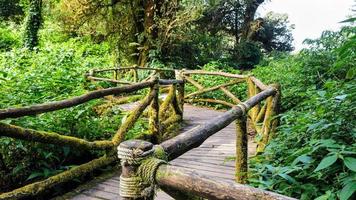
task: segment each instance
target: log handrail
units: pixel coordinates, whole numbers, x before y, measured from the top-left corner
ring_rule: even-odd
[[[149,107],[149,127],[154,141],[158,141],[157,137],[167,134],[173,123],[180,122],[183,118],[183,108],[184,102],[193,101],[202,101],[221,104],[232,108],[220,116],[159,144],[154,147],[154,151],[162,151],[166,160],[172,160],[203,143],[206,139],[236,120],[237,127],[236,160],[236,182],[245,184],[247,179],[247,116],[249,117],[250,123],[262,136],[262,140],[258,145],[257,152],[263,151],[264,147],[272,137],[278,122],[275,117],[278,113],[280,98],[280,90],[279,85],[267,86],[255,77],[251,76],[233,74],[222,72],[211,72],[200,70],[180,70],[148,68],[135,66],[131,67],[122,67],[89,71],[86,75],[87,79],[93,81],[103,81],[126,85],[124,86],[96,90],[80,96],[69,99],[19,108],[0,109],[0,119],[14,118],[54,111],[79,105],[94,99],[102,98],[110,95],[127,94],[150,87],[150,91],[137,107],[131,111],[126,119],[111,140],[90,141],[70,136],[28,129],[0,122],[0,135],[20,139],[58,145],[64,145],[91,150],[105,150],[108,155],[59,174],[42,181],[31,184],[7,193],[0,194],[0,198],[8,198],[27,197],[39,193],[49,187],[92,171],[97,168],[118,161],[112,154],[115,148],[123,143],[125,135],[138,119],[143,112]],[[247,199],[293,199],[281,195],[253,188],[248,186],[216,181],[207,177],[180,169],[174,166],[161,165],[156,172],[156,181],[161,188],[172,188],[178,191],[188,192],[205,198],[232,199],[243,197]],[[207,88],[193,78],[200,75],[218,76],[234,79],[230,82]],[[248,99],[243,102],[226,87],[246,81],[248,88]],[[189,98],[220,89],[233,103],[217,99],[209,99]],[[118,80],[118,71],[131,70],[135,82]],[[170,91],[160,107],[159,103],[159,86],[170,86]],[[154,72],[138,84],[138,75],[137,70],[150,70]],[[156,74],[167,71],[175,73],[177,79],[159,79]],[[190,94],[185,94],[184,88],[186,83],[191,84],[199,90]],[[113,79],[108,78],[96,77],[96,73],[113,71]],[[194,181],[200,183],[202,187],[194,187]],[[35,187],[41,187],[41,190],[30,191]],[[166,115],[167,110],[175,114]],[[171,178],[163,174],[172,174]],[[262,126],[258,125],[262,121]],[[61,176],[61,180],[56,179]]]
[[[196,172],[188,171],[183,168],[172,165],[167,165],[163,164],[158,168],[156,173],[155,180],[157,182],[158,186],[176,190],[186,193],[209,199],[229,199],[234,200],[238,199],[251,200],[295,200],[295,199],[272,192],[267,191],[260,189],[255,188],[247,185],[238,184],[231,181],[222,181],[216,180],[207,176],[202,175]]]
[[[0,122],[0,136],[4,136],[19,139],[44,143],[49,144],[62,145],[66,145],[77,148],[82,148],[91,150],[92,149],[109,149],[114,147],[114,142],[105,140],[101,141],[95,141],[91,142],[75,137],[62,135],[57,133],[33,130],[20,127],[13,125],[11,125]]]
[[[276,94],[276,89],[271,87],[247,100],[242,104],[238,104],[244,106],[237,106],[231,109],[220,116],[210,120],[203,125],[200,125],[173,138],[161,143],[161,145],[167,154],[169,160],[176,158],[193,148],[197,147],[204,142],[207,138],[224,128],[232,122],[240,117],[245,113],[251,108],[256,105],[261,101],[272,95]]]
[[[116,95],[125,93],[129,93],[152,86],[156,83],[153,81],[148,81],[143,83],[138,83],[133,85],[118,87],[103,89],[98,90],[79,96],[64,100],[60,101],[56,101],[48,103],[40,104],[18,108],[14,108],[4,109],[0,110],[0,119],[11,118],[16,118],[30,115],[34,115],[47,112],[58,110],[71,107],[82,104],[91,100],[101,98],[110,95]]]
[[[22,187],[9,192],[0,194],[0,199],[15,199],[32,196],[42,192],[53,186],[83,175],[101,167],[118,161],[117,157],[113,156],[113,152],[120,142],[123,141],[126,134],[129,130],[137,121],[140,116],[149,105],[154,104],[153,102],[159,103],[158,99],[159,95],[159,85],[179,85],[180,89],[172,91],[175,97],[169,103],[175,115],[171,115],[176,120],[168,119],[155,119],[154,114],[148,116],[154,121],[152,126],[156,127],[157,132],[152,131],[152,136],[157,137],[161,130],[160,126],[168,126],[181,121],[183,113],[180,107],[185,102],[177,98],[182,96],[182,90],[184,84],[184,80],[162,80],[154,77],[147,81],[126,86],[116,87],[96,90],[83,95],[59,101],[17,108],[13,108],[0,110],[0,119],[14,118],[54,111],[79,105],[95,99],[104,98],[110,95],[119,95],[131,93],[150,87],[150,91],[137,107],[131,111],[126,119],[121,125],[116,133],[111,140],[88,141],[84,139],[51,132],[33,130],[1,122],[0,123],[0,136],[3,136],[18,139],[47,144],[62,145],[66,145],[75,148],[85,149],[90,151],[103,150],[105,153],[104,157],[90,161],[79,166],[65,171],[41,181],[36,182]],[[159,107],[156,107],[157,113],[159,112]],[[88,79],[93,80],[89,75]]]

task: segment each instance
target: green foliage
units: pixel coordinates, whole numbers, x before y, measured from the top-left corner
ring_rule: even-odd
[[[243,41],[245,42],[240,42],[232,51],[232,60],[236,60],[237,65],[238,64],[240,68],[245,69],[249,69],[258,64],[262,58],[262,54],[260,48],[257,43],[249,41]]]
[[[208,88],[227,83],[233,80],[233,79],[225,77],[220,76],[202,75],[192,75],[191,77],[202,85],[206,88]],[[202,70],[207,71],[223,71],[234,74],[240,74],[240,71],[228,66],[221,62],[210,62],[202,67]],[[200,99],[210,99],[223,100],[227,102],[232,103],[231,98],[227,97],[223,92],[219,90],[208,92],[194,97]],[[226,87],[241,100],[246,99],[247,95],[246,93],[247,89],[247,85],[244,83],[238,83],[231,86]],[[208,103],[196,103],[199,105],[209,106],[218,109],[227,109],[230,108],[223,105]],[[187,94],[197,91],[197,88],[190,84],[186,84],[185,89]]]
[[[213,37],[206,33],[202,33],[197,30],[193,29],[187,29],[184,33],[177,35],[177,38],[172,39],[172,42],[164,47],[156,58],[162,62],[166,66],[171,66],[175,68],[181,68],[194,69],[215,60],[221,60],[226,56],[227,52],[224,51],[222,47],[223,45],[222,37]],[[215,51],[211,51],[212,48]],[[184,39],[181,38],[184,37]]]
[[[42,45],[37,51],[13,47],[11,51],[0,53],[0,109],[11,107],[19,107],[69,98],[86,93],[88,88],[94,90],[95,86],[88,84],[84,77],[84,73],[91,68],[98,68],[112,65],[113,57],[108,53],[110,49],[108,44],[104,43],[99,45],[93,44],[90,40],[75,38],[63,42],[61,35],[52,33],[44,35]],[[1,191],[10,190],[30,182],[53,175],[69,168],[73,165],[77,165],[90,160],[100,152],[93,154],[86,151],[70,148],[65,146],[61,147],[5,138],[0,138],[0,185]],[[38,130],[53,131],[61,134],[74,136],[92,141],[111,138],[121,124],[121,120],[124,114],[117,106],[106,112],[100,113],[95,109],[104,102],[97,100],[79,106],[36,116],[31,116],[14,119],[4,120],[4,122]],[[59,43],[50,42],[55,37]],[[13,32],[20,33],[16,28]]]
[[[297,55],[291,56],[278,55],[281,56],[264,62],[267,66],[254,69],[254,75],[265,81],[273,82],[278,81],[282,86],[282,102],[284,113],[280,116],[281,122],[276,137],[267,147],[263,154],[255,157],[251,162],[252,174],[249,181],[254,186],[275,191],[302,199],[349,199],[355,193],[356,175],[355,171],[356,145],[356,129],[354,121],[356,88],[356,81],[346,76],[353,67],[351,60],[356,60],[353,46],[348,46],[353,40],[355,28],[347,27],[338,32],[324,32],[320,39],[307,41],[311,46]],[[340,56],[341,51],[347,51],[344,57]]]
[[[276,51],[288,52],[294,49],[292,44],[293,40],[292,31],[294,29],[294,25],[289,25],[288,15],[268,12],[265,17],[260,19],[260,23],[262,23],[262,27],[258,29],[257,33],[253,37],[254,40],[260,42],[262,45],[263,49],[267,51],[267,52]]]
[[[14,47],[18,47],[20,43],[19,36],[19,34],[12,30],[17,26],[13,24],[0,24],[0,52],[9,50]]]

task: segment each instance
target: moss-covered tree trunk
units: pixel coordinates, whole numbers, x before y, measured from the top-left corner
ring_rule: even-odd
[[[42,23],[42,0],[30,0],[30,3],[28,13],[25,21],[24,40],[24,46],[32,50],[33,48],[37,46],[39,42],[38,33]]]
[[[248,37],[252,34],[250,32],[254,30],[251,30],[251,24],[253,23],[254,19],[254,17],[259,6],[263,3],[264,3],[264,0],[249,0],[245,3],[247,3],[246,8],[244,15],[243,24],[241,34],[241,41],[245,41],[251,39]]]
[[[154,44],[154,41],[157,39],[158,35],[158,29],[157,31],[158,26],[156,24],[155,18],[157,18],[156,14],[157,12],[160,8],[159,3],[160,1],[151,0],[147,0],[143,2],[144,8],[144,21],[143,25],[144,29],[144,35],[145,39],[144,42],[143,47],[140,51],[140,52],[137,65],[141,66],[145,66],[148,61],[149,51],[153,48]]]

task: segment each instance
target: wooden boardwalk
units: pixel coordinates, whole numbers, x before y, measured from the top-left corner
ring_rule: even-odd
[[[234,167],[235,163],[231,158],[235,156],[235,124],[233,123],[206,140],[201,146],[190,151],[170,162],[172,164],[188,170],[196,171],[200,173],[217,179],[234,180],[234,175],[235,171]],[[78,200],[103,200],[120,199],[119,194],[119,174],[115,174],[114,176],[95,185],[89,189],[80,190],[69,198],[67,199]],[[208,120],[216,117],[221,114],[221,112],[206,108],[197,107],[189,105],[185,105],[184,110],[184,117],[185,125],[182,129],[181,132],[188,130],[200,124],[204,123]],[[163,192],[159,191],[155,199],[163,200],[174,199]],[[255,143],[249,141],[249,155],[254,154],[256,147]]]

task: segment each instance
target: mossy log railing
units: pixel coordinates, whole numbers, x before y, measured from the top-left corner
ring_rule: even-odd
[[[236,120],[239,127],[238,132],[245,132],[246,126],[243,124],[246,120],[247,111],[260,103],[263,100],[278,93],[277,89],[272,87],[267,87],[265,90],[253,96],[244,102],[231,109],[220,116],[210,120],[204,124],[196,127],[158,145],[154,146],[148,142],[137,140],[131,140],[121,143],[118,149],[118,155],[121,160],[122,168],[122,173],[120,179],[120,192],[121,198],[126,200],[141,199],[154,199],[154,184],[176,199],[196,199],[195,196],[211,199],[240,199],[255,200],[259,199],[276,200],[292,200],[292,198],[275,193],[228,181],[219,181],[202,175],[197,172],[192,172],[176,166],[167,165],[167,162],[176,158],[190,150],[201,145],[206,139]],[[247,160],[246,150],[241,160]],[[248,163],[245,163],[246,168]]]
[[[130,112],[128,116],[111,140],[97,141],[88,141],[75,137],[41,131],[32,130],[0,122],[0,136],[10,137],[25,140],[58,145],[66,145],[76,148],[82,148],[92,150],[106,150],[103,157],[71,169],[42,181],[31,184],[7,193],[0,194],[0,199],[15,199],[33,196],[55,185],[85,174],[98,168],[118,160],[112,157],[114,149],[122,143],[126,134],[148,107],[150,133],[152,142],[159,143],[164,138],[170,137],[169,133],[183,118],[184,102],[205,102],[221,104],[232,108],[221,116],[182,134],[164,142],[154,148],[156,157],[171,160],[200,145],[206,139],[232,122],[236,120],[236,182],[241,183],[246,183],[248,169],[247,162],[247,125],[251,126],[262,136],[257,149],[260,153],[272,137],[278,123],[276,116],[279,110],[280,94],[279,85],[266,86],[259,80],[252,76],[239,75],[220,72],[209,72],[198,70],[179,70],[135,67],[115,68],[100,70],[91,70],[86,76],[88,80],[110,82],[120,85],[120,87],[101,89],[70,99],[20,108],[13,108],[0,110],[0,119],[23,117],[63,109],[82,104],[91,100],[101,98],[114,99],[114,102],[129,102],[130,98],[124,97],[117,99],[112,95],[129,95],[145,88],[150,88],[150,92],[143,98],[138,106]],[[261,199],[262,195],[266,195],[267,199],[289,199],[279,195],[241,185],[230,183],[219,183],[199,174],[195,175],[178,168],[163,165],[158,168],[155,180],[162,189],[170,188],[169,193],[178,198],[185,199],[191,195],[184,195],[179,191],[190,192],[196,195],[208,198],[227,199],[232,199],[244,196],[248,199]],[[220,76],[233,80],[217,86],[207,87],[195,80],[199,76]],[[242,83],[247,83],[247,100],[243,104],[239,97],[231,91],[229,87]],[[230,101],[223,99],[203,99],[198,97],[210,92],[218,90],[222,91]],[[138,168],[123,165],[123,174],[128,177],[132,176],[132,171]],[[161,101],[160,92],[161,87],[165,87],[168,92],[165,98]],[[189,84],[198,89],[194,91],[186,90],[185,84]],[[102,73],[112,73],[112,77],[96,77]],[[139,70],[152,72],[140,74]],[[176,79],[162,79],[168,76]],[[167,173],[173,176],[167,178]],[[134,100],[139,96],[136,93]],[[194,181],[200,184],[195,186]]]
[[[187,84],[191,84],[197,90],[185,95],[185,102],[205,102],[219,104],[229,107],[233,107],[237,104],[242,103],[239,96],[230,91],[228,87],[236,86],[238,84],[247,84],[247,98],[250,98],[262,91],[267,90],[269,86],[266,85],[256,78],[256,77],[244,75],[239,75],[222,72],[210,72],[198,70],[183,70],[180,74]],[[247,125],[260,135],[260,141],[258,141],[258,145],[257,152],[263,152],[266,145],[272,137],[278,124],[278,121],[276,117],[279,113],[280,95],[281,97],[280,87],[277,83],[272,85],[277,91],[275,95],[268,97],[265,101],[261,101],[252,108],[248,113],[246,120]],[[197,80],[194,79],[200,76],[215,76],[224,77],[227,79],[232,79],[230,82],[215,86],[210,87],[206,87]],[[207,99],[196,97],[199,95],[203,95],[209,92],[215,91],[217,90],[221,91],[227,97],[224,99]],[[240,119],[237,125],[237,130],[242,124]],[[239,134],[238,137],[242,137]]]
[[[160,80],[156,77],[152,77],[148,80],[141,83],[135,83],[125,86],[96,90],[80,96],[64,100],[18,108],[12,108],[0,110],[0,119],[15,118],[26,116],[30,116],[38,114],[67,108],[79,105],[95,99],[104,98],[111,95],[127,95],[147,88],[151,89],[148,93],[133,110],[129,112],[128,116],[118,129],[116,133],[113,135],[111,140],[95,141],[89,141],[79,138],[51,132],[33,130],[1,122],[0,123],[0,136],[8,137],[35,142],[65,146],[95,151],[99,150],[103,150],[104,156],[58,174],[41,181],[30,184],[12,191],[0,194],[0,199],[19,199],[27,197],[32,197],[41,193],[58,184],[69,181],[77,177],[79,177],[95,170],[118,161],[118,157],[114,156],[115,149],[125,138],[126,133],[131,129],[145,110],[149,107],[149,122],[151,141],[156,143],[160,141],[165,134],[175,127],[183,118],[183,99],[179,99],[182,95],[182,90],[176,88],[182,88],[183,81],[175,80]],[[159,88],[161,84],[170,87],[170,91],[160,107],[159,100]],[[127,102],[125,98],[123,102]]]
[[[278,123],[278,119],[280,99],[281,94],[279,84],[273,84],[268,86],[252,75],[243,75],[220,72],[215,72],[199,70],[180,70],[166,69],[146,68],[134,66],[134,67],[115,68],[100,70],[92,70],[87,74],[89,80],[104,81],[100,78],[96,77],[102,73],[113,73],[114,79],[105,80],[113,83],[122,82],[124,81],[118,78],[126,75],[131,76],[139,71],[152,71],[152,73],[146,73],[147,77],[139,77],[143,80],[147,80],[162,73],[170,72],[175,74],[175,80],[182,82],[177,82],[178,96],[181,103],[180,109],[183,110],[183,106],[184,102],[197,103],[204,102],[223,105],[232,108],[241,103],[243,99],[239,93],[234,92],[228,87],[241,86],[245,83],[247,100],[252,97],[271,88],[275,89],[276,93],[256,103],[247,113],[246,118],[236,120],[237,131],[236,135],[238,139],[236,142],[236,180],[240,183],[245,183],[247,175],[247,129],[255,131],[259,136],[260,140],[258,142],[257,153],[263,152],[265,147],[273,136]],[[206,78],[204,76],[211,76],[225,78],[225,83],[208,87],[198,81]],[[215,91],[221,91],[226,97],[222,99],[214,98],[215,99],[201,97],[207,94]],[[191,85],[195,90],[187,90],[187,85]],[[173,80],[160,80],[160,83],[166,82],[170,82]],[[175,118],[172,116],[167,122]],[[164,113],[165,108],[163,108],[161,114]],[[164,122],[161,127],[166,127]],[[134,79],[138,82],[141,79]],[[178,114],[181,111],[177,110]],[[120,76],[117,75],[121,72]]]

